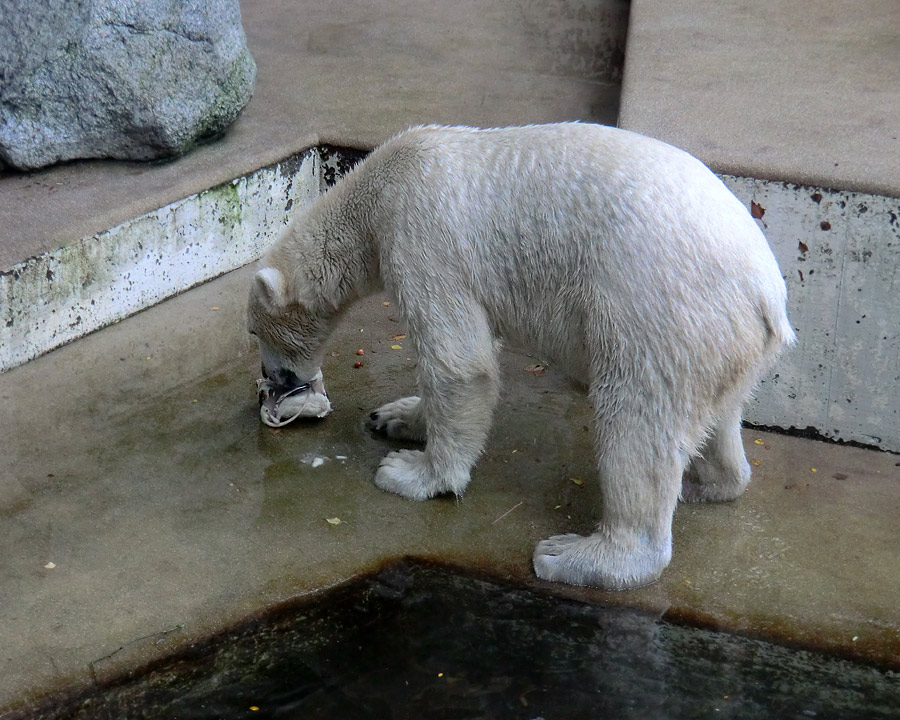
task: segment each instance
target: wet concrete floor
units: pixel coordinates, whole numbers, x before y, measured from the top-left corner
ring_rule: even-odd
[[[578,598],[644,609],[666,617],[900,668],[900,456],[753,431],[743,434],[755,478],[740,501],[722,505],[680,505],[674,521],[674,556],[660,583],[636,591],[617,593],[549,586],[534,579],[529,562],[534,543],[551,533],[591,531],[598,503],[585,398],[550,367],[541,375],[525,370],[541,360],[510,352],[505,357],[505,389],[489,444],[464,498],[414,503],[379,491],[370,481],[381,456],[394,445],[363,428],[367,410],[414,390],[414,361],[388,298],[379,296],[361,302],[338,327],[324,373],[335,411],[325,420],[273,430],[258,421],[254,382],[259,361],[242,324],[249,271],[246,267],[0,376],[0,712],[53,691],[87,685],[189,645],[267,607],[324,589],[403,556],[430,560]]]

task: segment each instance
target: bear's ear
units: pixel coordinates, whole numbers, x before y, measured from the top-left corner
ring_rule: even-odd
[[[254,277],[254,291],[266,307],[270,310],[281,310],[288,304],[286,281],[283,275],[277,268],[265,267],[257,271]]]

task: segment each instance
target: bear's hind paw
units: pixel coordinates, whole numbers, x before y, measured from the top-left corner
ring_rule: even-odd
[[[533,566],[538,577],[545,580],[579,586],[589,586],[612,590],[632,589],[656,582],[669,560],[669,553],[640,544],[628,550],[598,533],[587,537],[574,534],[555,535],[538,543],[533,554]]]

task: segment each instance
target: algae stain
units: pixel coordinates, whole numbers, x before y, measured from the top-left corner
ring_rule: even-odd
[[[201,205],[208,207],[208,214],[201,210],[201,216],[214,217],[219,223],[223,228],[235,229],[242,224],[244,212],[244,205],[241,192],[242,178],[224,182],[199,194],[198,199]]]

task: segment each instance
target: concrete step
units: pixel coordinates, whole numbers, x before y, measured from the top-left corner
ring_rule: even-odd
[[[27,259],[0,271],[0,373],[55,348],[258,258],[294,213],[320,195],[364,154],[360,152],[319,146],[123,222],[100,233]]]
[[[259,72],[253,101],[226,135],[168,163],[74,162],[31,174],[0,172],[0,372],[174,294],[258,257],[289,213],[318,194],[355,150],[368,149],[411,125],[425,123],[503,125],[581,119],[612,124],[617,116],[628,9],[625,0],[602,0],[589,6],[569,0],[546,7],[528,0],[498,0],[473,13],[468,3],[373,2],[354,5],[337,16],[328,0],[305,2],[301,12],[288,0],[243,5],[243,23]],[[332,155],[340,147],[331,167],[321,159]]]

